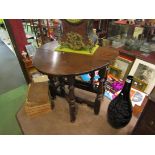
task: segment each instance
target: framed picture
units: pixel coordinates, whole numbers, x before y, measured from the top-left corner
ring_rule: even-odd
[[[36,49],[32,44],[27,44],[29,45],[25,45],[26,50],[29,56],[29,57],[33,57],[35,55]]]
[[[122,70],[112,65],[110,65],[109,68],[109,74],[113,76],[118,79],[120,78],[121,74],[122,71],[120,71]]]
[[[137,82],[136,86],[137,85],[141,85],[141,87],[142,91],[149,95],[154,87],[155,85],[155,65],[148,62],[142,61],[144,60],[136,59],[131,70],[129,74],[134,76],[134,80],[135,80],[133,83],[133,87],[135,87],[135,82]]]
[[[115,61],[114,61],[110,67],[110,69],[109,73],[113,75],[114,72],[116,74],[114,75],[116,78],[125,80],[130,71],[131,68],[133,64],[133,61],[126,59],[120,56],[118,56]],[[116,73],[117,71],[117,75]]]
[[[143,81],[138,78],[134,77],[133,80],[132,87],[143,92],[144,92],[148,84],[147,83]]]

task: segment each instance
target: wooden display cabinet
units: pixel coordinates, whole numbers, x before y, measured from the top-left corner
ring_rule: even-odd
[[[148,100],[140,117],[134,129],[132,134],[137,135],[155,135],[155,88],[154,88]]]

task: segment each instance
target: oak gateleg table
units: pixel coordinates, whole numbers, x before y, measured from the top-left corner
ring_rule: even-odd
[[[47,43],[37,49],[36,53],[33,59],[33,65],[42,73],[48,75],[49,79],[49,86],[50,94],[53,100],[55,99],[57,95],[59,95],[66,98],[69,104],[70,121],[73,122],[76,120],[77,109],[78,107],[77,103],[85,102],[86,104],[92,108],[93,108],[95,114],[99,114],[100,109],[100,105],[103,98],[103,94],[105,90],[104,85],[107,78],[108,65],[119,55],[119,52],[115,49],[108,47],[99,47],[93,55],[89,55],[77,54],[73,53],[59,52],[55,51],[55,49],[58,45],[58,41],[53,41],[48,43]],[[95,102],[91,102],[86,100],[85,101],[74,95],[74,89],[75,87],[88,91],[96,93],[96,97]],[[87,74],[85,73],[89,73],[90,77],[91,77],[89,82],[85,82],[80,80],[77,80],[75,77],[82,74]],[[99,84],[97,88],[95,90],[94,87],[94,81],[95,71],[98,71],[99,78],[98,80]],[[65,85],[68,85],[69,92],[70,93],[66,94],[65,89]],[[53,101],[52,107],[54,108],[54,103]]]

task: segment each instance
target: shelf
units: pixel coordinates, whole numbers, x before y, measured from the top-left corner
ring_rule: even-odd
[[[137,58],[150,63],[155,64],[155,52],[152,52],[148,54],[142,53],[144,52],[136,51],[131,51],[133,50],[129,51],[125,50],[121,48],[117,49],[119,50],[120,54],[128,55],[128,56]]]

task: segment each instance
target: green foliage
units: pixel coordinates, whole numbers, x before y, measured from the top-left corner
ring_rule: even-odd
[[[89,41],[87,45],[84,47],[90,50],[94,47],[94,43],[90,38]]]
[[[63,47],[67,47],[72,49],[75,50],[87,49],[91,50],[89,49],[93,48],[94,44],[92,40],[90,38],[87,44],[84,43],[83,40],[82,36],[80,34],[72,32],[70,32],[66,34],[67,38],[65,42],[61,42],[61,46]]]
[[[67,34],[67,43],[69,47],[70,48],[75,50],[79,50],[84,47],[84,45],[83,41],[82,36],[76,33],[72,32],[71,32]]]

